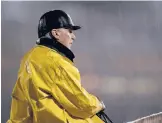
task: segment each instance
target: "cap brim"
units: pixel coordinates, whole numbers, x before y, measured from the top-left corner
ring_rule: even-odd
[[[63,27],[64,28],[73,30],[77,30],[81,28],[80,26],[73,26],[72,25]]]
[[[73,30],[77,30],[81,28],[80,26],[72,26],[71,29]]]

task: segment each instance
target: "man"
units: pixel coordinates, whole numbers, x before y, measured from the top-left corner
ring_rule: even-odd
[[[12,100],[10,118],[7,123],[102,123],[104,122],[95,114],[104,109],[103,103],[98,100],[95,96],[88,93],[81,85],[80,75],[78,69],[74,65],[73,61],[74,55],[70,49],[72,44],[75,37],[73,31],[82,28],[79,26],[75,26],[72,21],[68,14],[61,10],[54,10],[46,13],[41,17],[39,22],[38,29],[38,35],[39,39],[36,46],[29,51],[23,58],[21,62],[20,69],[18,74],[18,78],[12,94]]]

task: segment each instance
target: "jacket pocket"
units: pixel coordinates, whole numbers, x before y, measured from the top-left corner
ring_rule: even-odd
[[[37,110],[35,111],[36,113],[36,118],[38,123],[66,123],[66,119],[65,118],[63,109],[62,109],[58,106],[53,98],[54,97],[48,97],[41,99],[37,101],[36,106],[37,104]]]

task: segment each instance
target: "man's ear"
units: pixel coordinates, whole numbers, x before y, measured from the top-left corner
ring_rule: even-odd
[[[51,33],[58,41],[59,37],[59,33],[58,29],[52,29]]]

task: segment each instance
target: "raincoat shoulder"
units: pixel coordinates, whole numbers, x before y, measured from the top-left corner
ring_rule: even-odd
[[[95,114],[100,111],[102,107],[99,101],[95,96],[88,93],[81,85],[80,75],[78,70],[70,60],[62,54],[52,49],[48,48],[44,46],[36,46],[28,53],[23,58],[21,63],[17,81],[12,94],[12,99],[10,119],[7,123],[103,123],[103,121],[99,119]],[[14,106],[17,105],[17,107]]]

